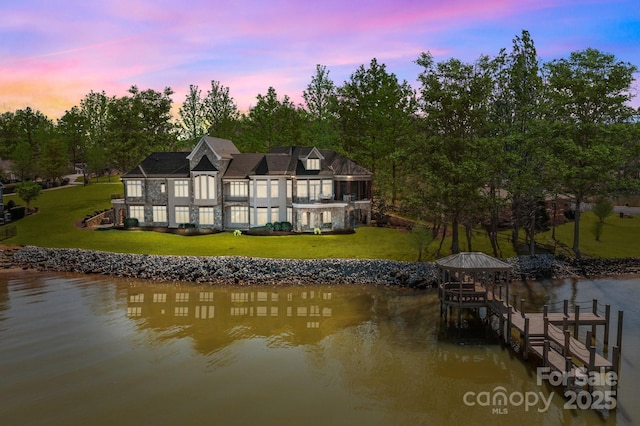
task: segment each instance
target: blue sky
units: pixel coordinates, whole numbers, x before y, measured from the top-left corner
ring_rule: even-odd
[[[140,0],[7,0],[0,3],[0,112],[31,106],[55,120],[91,91],[105,91],[108,96],[123,96],[131,85],[160,91],[169,85],[175,92],[173,97],[176,108],[181,105],[191,84],[197,85],[205,93],[213,79],[226,86],[242,111],[247,111],[272,85],[281,99],[286,94],[296,103],[302,102],[302,92],[310,82],[317,64],[325,65],[336,85],[341,85],[362,64],[367,65],[374,57],[400,78],[417,87],[416,79],[420,69],[414,62],[422,52],[430,51],[438,62],[454,57],[470,63],[483,54],[496,55],[502,47],[510,49],[513,38],[525,29],[530,32],[542,61],[566,57],[573,51],[594,48],[615,55],[617,59],[640,66],[640,7],[636,0],[583,1],[569,0],[452,0],[448,1],[422,0],[281,1]],[[631,105],[640,106],[640,100],[636,97]]]

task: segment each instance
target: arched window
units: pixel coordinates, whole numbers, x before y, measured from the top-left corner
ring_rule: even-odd
[[[195,189],[195,200],[212,200],[216,198],[215,185],[215,177],[208,175],[202,175],[195,177],[194,181]]]

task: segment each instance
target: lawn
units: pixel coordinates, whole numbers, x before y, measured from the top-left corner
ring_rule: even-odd
[[[361,258],[417,261],[417,251],[410,232],[388,228],[366,227],[357,228],[354,234],[341,235],[235,236],[230,232],[197,236],[185,236],[146,231],[105,230],[101,231],[81,229],[74,225],[87,214],[110,207],[111,194],[123,194],[123,188],[121,182],[113,183],[92,183],[86,186],[78,185],[45,191],[31,205],[39,207],[39,213],[13,223],[17,229],[17,236],[1,242],[7,244],[65,248],[80,248],[116,252],[180,255],[221,256],[231,255],[276,258]],[[581,225],[581,248],[583,255],[598,257],[640,257],[640,245],[636,242],[640,234],[640,217],[622,219],[612,215],[607,219],[600,242],[596,242],[591,232],[596,217],[591,213],[585,212]],[[556,237],[564,244],[571,246],[573,231],[573,222],[556,228]],[[481,231],[474,236],[472,250],[491,254],[490,244]],[[504,258],[515,255],[508,242],[509,231],[505,231],[500,241]],[[438,239],[429,246],[427,259],[431,261],[439,243]],[[538,235],[537,240],[544,243],[550,243],[550,231]],[[444,240],[441,256],[449,254],[450,238]],[[25,204],[14,195],[5,196],[5,203],[12,199],[19,204]],[[461,231],[461,250],[467,250],[466,242]]]
[[[123,193],[122,183],[101,183],[84,186],[76,186],[43,192],[31,205],[39,207],[39,213],[13,223],[17,228],[17,236],[4,241],[3,244],[34,245],[45,247],[80,248],[117,252],[156,254],[212,256],[234,255],[277,258],[361,258],[407,260],[412,261],[417,259],[417,252],[410,240],[410,234],[393,229],[364,227],[358,228],[356,233],[344,235],[236,236],[229,232],[197,236],[185,236],[146,231],[133,231],[111,230],[102,231],[79,229],[74,223],[80,221],[86,214],[109,207],[111,194]],[[25,204],[13,195],[5,197],[5,202],[12,199],[19,204]]]

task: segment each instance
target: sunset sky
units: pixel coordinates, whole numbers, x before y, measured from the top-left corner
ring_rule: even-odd
[[[418,88],[416,80],[420,69],[414,62],[421,52],[430,51],[438,62],[454,57],[470,63],[483,54],[496,55],[500,48],[511,48],[513,38],[524,29],[529,31],[535,43],[540,59],[544,61],[568,56],[570,52],[591,47],[615,55],[617,59],[640,66],[640,6],[636,0],[447,0],[339,0],[314,1],[296,0],[242,0],[224,1],[202,0],[179,1],[168,0],[3,0],[0,4],[0,113],[30,106],[56,120],[91,91],[105,91],[108,96],[123,96],[131,85],[162,91],[167,85],[176,92],[173,96],[175,107],[181,106],[191,83],[197,85],[205,94],[213,79],[228,87],[240,110],[246,111],[255,103],[257,94],[266,94],[269,86],[274,86],[280,99],[286,94],[296,103],[302,102],[302,94],[315,72],[316,64],[325,64],[335,85],[341,85],[361,64],[368,65],[373,57],[387,66],[387,70]],[[640,103],[637,97],[632,104],[637,107]]]

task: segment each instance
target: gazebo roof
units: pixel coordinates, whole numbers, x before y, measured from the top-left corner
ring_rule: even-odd
[[[436,260],[436,264],[440,267],[447,270],[474,272],[491,272],[508,271],[512,269],[512,266],[505,262],[480,252],[464,252],[455,254]]]

